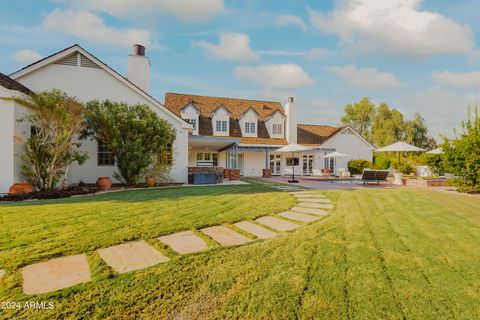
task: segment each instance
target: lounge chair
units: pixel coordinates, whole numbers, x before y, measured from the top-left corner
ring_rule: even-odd
[[[364,169],[361,179],[364,185],[367,183],[375,183],[379,184],[381,180],[382,181],[387,181],[387,178],[389,174],[389,170],[378,170]]]

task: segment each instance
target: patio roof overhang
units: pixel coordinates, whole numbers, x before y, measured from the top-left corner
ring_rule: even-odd
[[[226,149],[231,146],[236,145],[240,142],[239,138],[220,137],[206,136],[201,136],[189,135],[189,149],[193,148],[198,149],[206,149],[216,151],[222,151]]]

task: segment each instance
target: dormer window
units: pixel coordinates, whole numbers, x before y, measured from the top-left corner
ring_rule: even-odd
[[[188,119],[185,119],[185,121],[186,121],[191,124],[192,124],[194,132],[197,128],[196,121],[196,119],[192,118]]]
[[[227,130],[227,121],[221,120],[217,120],[216,123],[216,131],[219,132],[225,132],[226,134]]]
[[[245,122],[245,133],[248,133],[255,134],[256,130],[256,126],[254,122]]]
[[[282,135],[283,133],[283,125],[281,124],[273,124],[272,127],[272,133],[275,135]]]

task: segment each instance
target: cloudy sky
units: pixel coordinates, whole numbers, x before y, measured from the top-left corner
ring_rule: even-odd
[[[306,1],[299,0],[279,1],[256,0],[238,1],[208,0],[56,0],[48,1],[0,1],[0,71],[8,74],[31,62],[76,43],[82,46],[124,75],[132,42],[145,44],[152,66],[151,93],[162,102],[166,91],[196,94],[285,101],[291,95],[295,96],[300,112],[300,122],[337,125],[344,106],[367,96],[376,102],[385,102],[409,115],[419,112],[425,117],[433,134],[448,133],[464,119],[467,105],[480,104],[480,45],[476,40],[480,32],[480,0],[328,0]]]

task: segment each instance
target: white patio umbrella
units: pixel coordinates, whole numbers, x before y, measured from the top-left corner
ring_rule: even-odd
[[[280,148],[276,150],[276,152],[285,153],[292,153],[292,179],[287,182],[292,183],[298,183],[298,180],[295,180],[294,167],[294,162],[293,157],[294,159],[294,154],[297,152],[311,151],[313,149],[312,148],[296,144],[297,143],[291,143],[287,145]]]
[[[443,152],[441,148],[437,148],[432,150],[431,150],[427,152],[426,153],[426,154],[437,155],[443,154]]]
[[[335,163],[337,162],[337,158],[348,158],[349,156],[350,155],[346,154],[339,152],[335,152],[337,151],[330,153],[323,156],[323,158],[333,158],[335,159]],[[335,171],[333,174],[336,175]]]
[[[390,145],[382,148],[376,149],[375,152],[398,152],[398,157],[397,161],[399,162],[400,158],[400,153],[403,152],[425,152],[426,150],[404,142],[397,142],[395,143]]]

